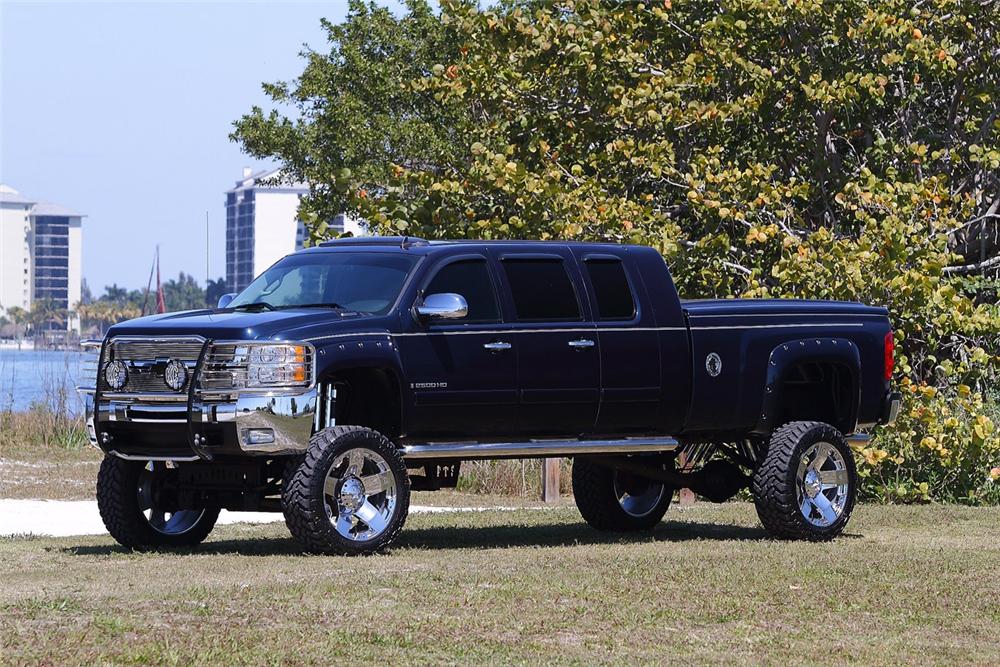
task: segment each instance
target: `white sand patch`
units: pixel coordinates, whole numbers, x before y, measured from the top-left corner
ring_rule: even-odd
[[[59,536],[99,535],[107,533],[100,516],[96,501],[21,500],[17,499],[0,499],[0,537],[16,535]],[[267,523],[284,521],[282,514],[267,512],[231,512],[223,510],[216,525],[239,523]],[[410,513],[476,512],[489,511],[511,511],[527,508],[505,507],[447,507],[410,505]]]

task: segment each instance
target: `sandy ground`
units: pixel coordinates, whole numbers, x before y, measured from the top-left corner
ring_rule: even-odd
[[[107,534],[99,513],[96,501],[25,500],[21,499],[0,499],[0,537],[13,535],[62,536],[100,535]],[[223,510],[218,520],[218,525],[237,523],[267,523],[284,521],[281,513],[259,512],[231,512]],[[434,513],[468,511],[509,511],[526,508],[504,507],[451,507],[410,505],[410,513]]]

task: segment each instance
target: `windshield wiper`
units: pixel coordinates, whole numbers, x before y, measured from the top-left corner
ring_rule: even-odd
[[[296,308],[324,308],[345,309],[344,306],[334,302],[328,302],[324,303],[320,302],[318,303],[296,304],[285,305],[278,307],[287,309]]]
[[[276,307],[265,301],[259,301],[250,303],[237,305],[232,307],[233,310],[238,310],[243,309],[247,310],[259,308],[265,310],[272,311],[276,309]]]

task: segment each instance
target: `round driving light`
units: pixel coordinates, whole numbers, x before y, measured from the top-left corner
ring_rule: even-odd
[[[164,380],[168,387],[175,391],[179,391],[183,388],[187,381],[187,368],[183,363],[177,360],[170,360],[167,364],[164,370]]]
[[[128,372],[126,364],[120,360],[115,360],[107,364],[104,373],[105,380],[111,389],[116,390],[120,390],[126,385],[128,378]]]

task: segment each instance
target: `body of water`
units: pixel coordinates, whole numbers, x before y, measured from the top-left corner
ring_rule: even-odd
[[[74,414],[82,413],[83,405],[75,390],[79,380],[79,371],[81,352],[60,350],[30,350],[0,349],[0,410],[24,411],[37,404],[47,405],[53,409]]]

